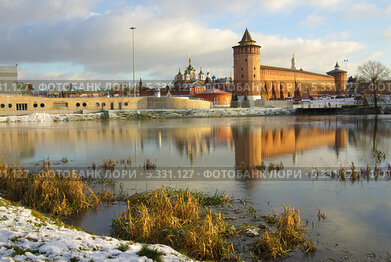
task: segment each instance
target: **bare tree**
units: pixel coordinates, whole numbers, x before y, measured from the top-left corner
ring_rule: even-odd
[[[377,101],[378,97],[377,96],[378,83],[381,81],[388,80],[390,77],[390,70],[384,65],[380,62],[374,61],[369,61],[358,67],[358,69],[359,77],[361,81],[370,82],[372,88],[374,100],[376,114],[378,114],[379,113]]]

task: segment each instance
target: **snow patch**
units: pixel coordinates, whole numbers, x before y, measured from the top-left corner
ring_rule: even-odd
[[[3,199],[0,197],[0,261],[23,261],[27,260],[36,261],[68,261],[74,257],[82,261],[152,261],[145,257],[140,257],[136,254],[141,250],[143,245],[138,243],[133,243],[129,241],[121,241],[114,238],[89,234],[85,232],[56,225],[50,220],[42,221],[31,214],[31,210],[23,207],[18,206],[6,205]],[[148,245],[149,248],[157,250],[163,254],[163,261],[193,261],[169,247],[164,245],[154,244],[156,245]],[[128,245],[129,249],[123,252],[117,249],[122,245]],[[14,250],[18,248],[23,251],[21,255],[16,255]]]

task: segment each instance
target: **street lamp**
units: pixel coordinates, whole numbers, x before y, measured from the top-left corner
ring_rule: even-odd
[[[132,26],[134,27],[130,27],[130,28],[132,31],[132,55],[133,53],[132,57],[132,61],[133,67],[132,65],[133,73],[133,78],[132,80],[134,92],[134,96],[136,96],[135,78],[135,50],[134,52],[135,48],[135,45],[134,32],[136,28],[136,27]]]
[[[346,73],[348,70],[348,62],[349,60],[348,59],[344,59],[344,61],[346,64]]]

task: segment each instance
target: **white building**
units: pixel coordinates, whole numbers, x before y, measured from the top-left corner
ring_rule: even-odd
[[[17,70],[17,65],[15,66],[0,66],[0,94],[15,94],[17,90],[16,89],[16,85],[18,77]]]
[[[11,81],[16,82],[18,78],[18,74],[17,65],[13,66],[0,66],[0,81]]]

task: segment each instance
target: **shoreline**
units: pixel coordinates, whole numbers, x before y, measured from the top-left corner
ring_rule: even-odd
[[[112,110],[108,111],[108,118],[112,120],[136,120],[159,119],[192,118],[204,118],[227,117],[243,117],[266,116],[286,116],[295,115],[296,109],[292,108],[287,109],[283,108],[261,108],[254,107],[250,108],[227,108],[205,109],[158,110],[154,109],[136,110]],[[0,123],[32,122],[46,122],[69,121],[84,121],[105,119],[105,112],[95,112],[97,113],[75,114],[61,114],[35,113],[26,115],[12,116],[4,116],[0,117]]]
[[[152,109],[130,110],[113,110],[85,113],[65,113],[61,114],[41,113],[34,113],[23,115],[18,115],[0,116],[0,123],[40,122],[56,122],[79,121],[102,120],[139,120],[162,119],[204,118],[237,117],[250,117],[273,116],[290,116],[330,115],[375,115],[374,107],[369,106],[367,107],[349,107],[327,108],[313,107],[315,108],[303,108],[299,107],[289,108],[267,108],[261,107],[239,108],[225,108],[203,109]],[[391,107],[386,106],[382,108],[381,115],[386,115],[391,114]]]
[[[80,261],[100,261],[109,259],[112,261],[151,261],[151,259],[138,254],[144,247],[155,250],[161,253],[163,261],[193,261],[170,247],[165,245],[157,244],[142,244],[129,241],[119,240],[112,237],[95,235],[59,224],[49,218],[31,209],[21,206],[15,206],[1,197],[0,198],[0,261],[20,261],[25,260],[40,261],[49,260],[72,261],[76,258]]]

